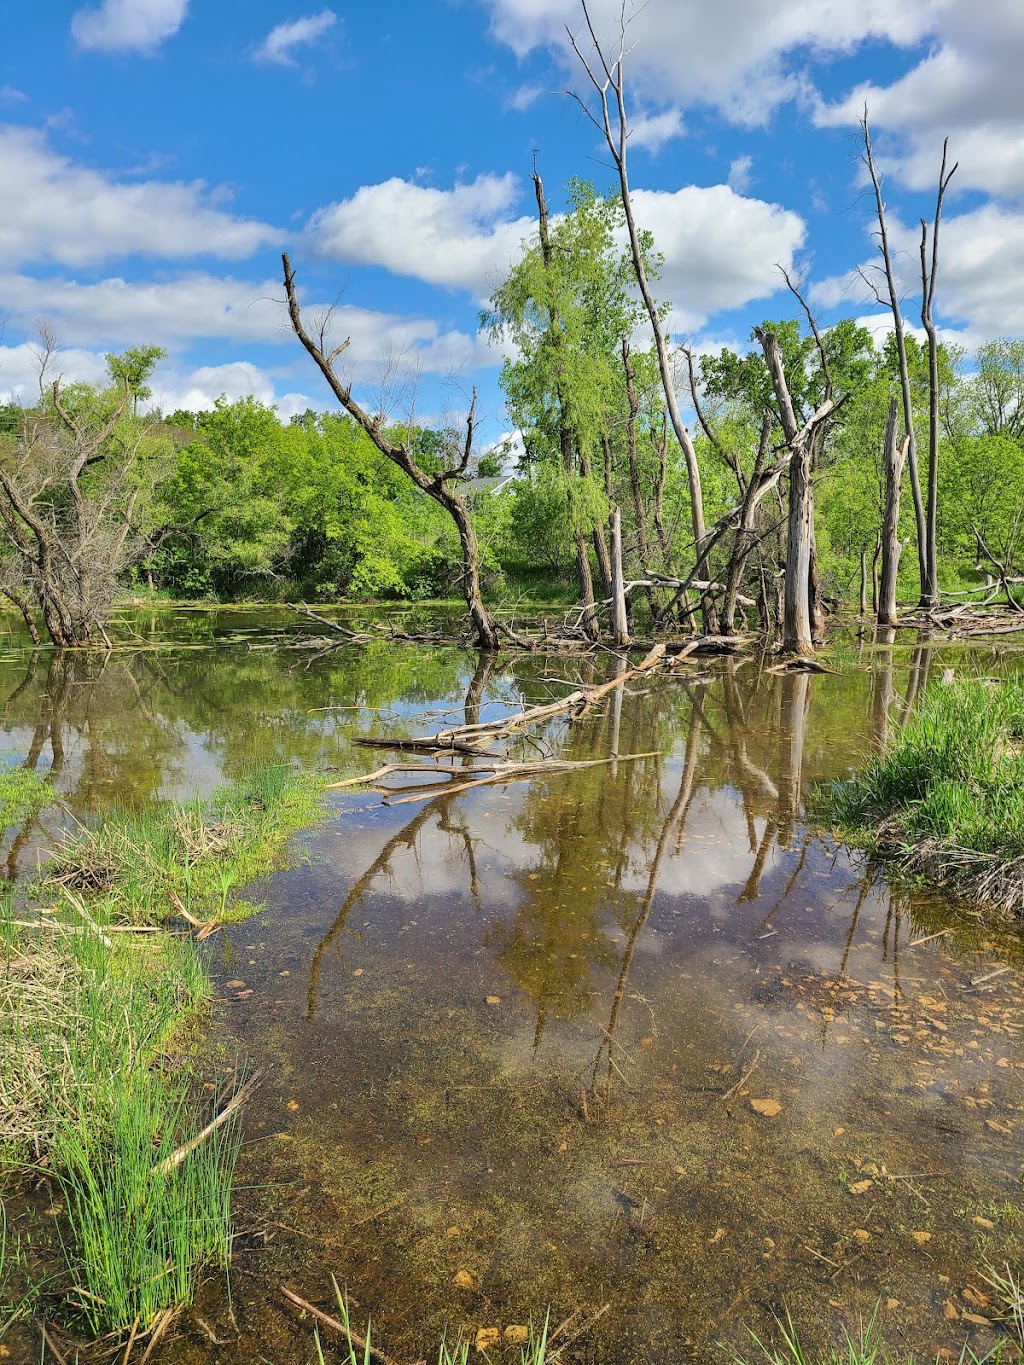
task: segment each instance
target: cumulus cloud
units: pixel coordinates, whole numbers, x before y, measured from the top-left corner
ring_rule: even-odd
[[[968,12],[954,7],[942,13],[937,30],[938,45],[920,63],[891,85],[862,84],[834,104],[820,104],[814,117],[820,126],[840,126],[857,122],[867,104],[873,128],[890,134],[881,149],[883,163],[913,189],[929,189],[936,184],[943,137],[949,135],[952,154],[960,163],[955,185],[1002,195],[1024,195],[1024,91],[1018,74],[1024,43],[1024,8],[1010,0],[979,0]]]
[[[670,325],[680,333],[698,329],[714,314],[774,294],[780,286],[779,264],[789,269],[805,240],[805,224],[799,215],[776,204],[744,197],[725,185],[706,187],[688,186],[674,192],[634,191],[634,205],[638,223],[653,233],[655,244],[665,259],[658,291],[674,303]]]
[[[274,378],[271,373],[248,361],[237,361],[219,365],[199,367],[185,373],[162,367],[157,370],[151,385],[153,392],[149,405],[167,413],[180,409],[193,412],[211,410],[222,395],[232,402],[249,396],[266,405],[276,405],[279,415],[286,420],[296,413],[311,408],[324,408],[327,404],[302,393],[287,393],[278,398]]]
[[[355,264],[374,265],[433,284],[465,289],[476,297],[486,296],[507,271],[535,229],[534,218],[510,216],[519,196],[519,181],[512,175],[483,177],[450,190],[429,189],[398,179],[362,188],[350,199],[322,210],[310,225],[321,252]],[[726,185],[703,187],[689,186],[675,192],[634,191],[634,206],[640,225],[651,230],[665,260],[660,291],[676,303],[675,326],[685,331],[701,325],[711,313],[772,294],[779,285],[775,262],[790,266],[804,239],[804,223],[797,214],[764,201],[744,198]]]
[[[160,44],[177,33],[187,14],[189,0],[105,0],[99,8],[84,8],[75,13],[72,20],[72,34],[78,46],[86,50],[154,52]]]
[[[710,7],[702,0],[651,0],[635,7],[628,31],[630,75],[649,98],[672,96],[686,108],[701,102],[714,105],[739,122],[753,126],[764,124],[779,104],[800,94],[806,86],[801,67],[809,55],[844,55],[870,40],[884,39],[904,47],[919,42],[932,32],[936,16],[956,8],[955,0],[865,0],[854,6],[839,0],[778,0],[769,6],[761,0],[721,0]],[[495,34],[521,56],[540,46],[550,46],[575,74],[581,74],[567,47],[565,24],[576,30],[581,22],[578,0],[487,0]],[[590,0],[596,31],[608,48],[617,49],[621,0]],[[1016,0],[985,0],[1010,6]]]
[[[444,190],[425,187],[396,177],[379,184],[362,187],[350,198],[320,210],[310,224],[318,249],[328,256],[354,264],[382,266],[393,273],[410,276],[444,287],[465,289],[476,297],[487,295],[519,253],[520,244],[534,226],[532,217],[509,218],[509,212],[520,196],[520,182],[512,173],[501,177],[485,173],[471,183]]]
[[[985,337],[1024,335],[1024,211],[989,202],[965,213],[943,217],[940,262],[935,308],[951,338],[971,348]],[[895,214],[888,215],[898,286],[905,300],[903,310],[909,323],[916,323],[919,309],[920,284],[918,258],[919,227],[903,224]],[[855,271],[822,281],[811,290],[816,305],[827,308],[868,303],[869,292]],[[878,256],[868,259],[861,268],[869,275],[878,264]]]
[[[315,15],[307,16],[294,21],[282,23],[274,27],[253,55],[255,60],[286,66],[297,66],[293,53],[296,48],[311,45],[337,23],[337,15],[328,8]]]
[[[630,147],[643,147],[656,153],[665,143],[684,134],[685,130],[681,111],[676,108],[670,108],[658,113],[642,113],[630,122]]]
[[[29,341],[17,345],[7,346],[0,345],[0,402],[16,402],[28,405],[37,402],[39,394],[39,364],[37,347]],[[73,348],[60,351],[55,373],[61,373],[67,382],[101,383],[106,375],[106,364],[103,354],[95,350]]]
[[[0,126],[0,183],[17,187],[17,193],[5,194],[0,213],[0,264],[10,268],[34,262],[48,262],[76,268],[134,254],[173,260],[206,254],[228,258],[243,258],[262,246],[281,242],[284,234],[265,224],[233,215],[216,206],[215,197],[203,182],[144,181],[125,184],[104,172],[81,166],[53,150],[43,133],[23,126]]]
[[[753,163],[752,157],[748,155],[742,155],[731,162],[727,179],[727,184],[730,189],[741,195],[745,194],[751,185],[751,171]]]

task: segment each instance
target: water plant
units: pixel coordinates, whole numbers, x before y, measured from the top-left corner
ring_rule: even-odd
[[[1016,679],[994,684],[976,680],[930,687],[921,705],[885,750],[851,781],[832,785],[819,795],[820,812],[849,839],[895,862],[906,872],[922,875],[1000,910],[1024,912],[1024,682]]]

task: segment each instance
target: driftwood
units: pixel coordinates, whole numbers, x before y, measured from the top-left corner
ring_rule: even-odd
[[[329,1327],[380,1365],[397,1365],[394,1360],[357,1333],[351,1326],[317,1308],[283,1283],[280,1287],[280,1292],[290,1303],[306,1312],[318,1322]],[[332,1275],[332,1282],[337,1293],[337,1282]]]
[[[512,763],[497,765],[492,775],[448,786],[439,791],[435,788],[419,790],[384,801],[388,806],[416,802],[431,799],[438,795],[449,796],[482,786],[522,780],[532,776],[565,772],[622,762],[629,762],[648,757],[660,757],[660,751],[650,751],[645,753],[612,756],[603,759],[582,761],[554,760],[541,760],[531,763]],[[430,772],[425,766],[421,771]]]
[[[236,1093],[215,1118],[199,1132],[153,1168],[153,1175],[168,1175],[217,1130],[250,1098],[262,1080],[262,1073],[256,1072]]]
[[[388,736],[373,736],[356,739],[355,743],[369,747],[430,752],[458,752],[477,754],[485,747],[518,731],[565,713],[581,715],[598,701],[631,678],[654,670],[662,666],[666,659],[666,646],[662,643],[654,646],[637,666],[600,685],[580,688],[558,701],[532,707],[514,715],[493,721],[463,725],[436,732],[432,735],[407,738]]]

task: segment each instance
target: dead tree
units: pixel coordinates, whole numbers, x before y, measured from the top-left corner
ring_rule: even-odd
[[[334,365],[350,344],[348,339],[328,349],[327,330],[329,315],[322,320],[315,336],[307,330],[302,318],[291,262],[287,253],[282,254],[284,284],[290,321],[297,338],[312,358],[340,404],[372,441],[378,451],[402,470],[413,483],[442,507],[452,518],[460,540],[462,563],[462,584],[476,642],[481,649],[491,651],[499,649],[499,634],[483,602],[480,588],[478,543],[470,511],[456,484],[466,477],[472,455],[475,426],[475,391],[467,419],[465,441],[457,462],[434,473],[425,472],[414,457],[408,439],[394,440],[386,432],[381,418],[367,413],[353,396],[351,388],[342,381]]]
[[[881,577],[878,591],[877,624],[887,626],[897,624],[896,599],[896,584],[903,545],[899,539],[899,523],[902,476],[904,463],[909,445],[909,438],[906,433],[897,440],[898,402],[894,396],[890,404],[885,431],[883,459],[884,471],[885,504],[881,545]],[[862,583],[862,603],[866,590]]]
[[[99,415],[66,408],[59,378],[51,385],[52,406],[26,414],[17,434],[0,451],[0,521],[7,535],[6,560],[0,568],[0,592],[20,610],[34,642],[40,638],[32,613],[37,610],[52,642],[59,647],[87,646],[98,633],[106,640],[103,623],[117,591],[117,577],[130,561],[139,539],[132,517],[142,488],[136,464],[146,427],[135,422],[127,429],[122,425],[133,391],[126,378],[108,411]]]
[[[817,430],[837,406],[829,396],[802,427],[798,425],[785,373],[781,353],[775,333],[755,327],[755,334],[762,347],[775,395],[788,454],[789,484],[788,524],[784,597],[783,651],[802,656],[811,656],[814,652],[814,634],[811,592],[811,566],[814,514],[811,462],[812,442]]]
[[[862,159],[872,181],[878,224],[878,242],[887,294],[884,299],[874,280],[861,271],[861,276],[878,303],[886,303],[892,314],[898,361],[905,434],[907,438],[907,462],[915,515],[920,586],[923,597],[927,577],[927,522],[920,481],[903,315],[895,277],[880,176],[874,160],[868,121],[868,113],[866,105],[860,125],[865,151]]]
[[[957,168],[956,162],[947,173],[948,137],[944,141],[937,193],[935,214],[931,231],[931,248],[929,261],[928,221],[921,219],[920,255],[922,290],[921,319],[926,333],[929,371],[929,449],[926,530],[925,574],[922,581],[921,606],[933,610],[939,603],[937,556],[937,516],[939,425],[939,396],[938,341],[933,318],[933,304],[937,278],[939,234],[944,195]]]
[[[641,235],[635,219],[627,165],[628,117],[624,92],[625,20],[623,16],[618,52],[613,59],[606,55],[597,37],[586,0],[581,0],[584,21],[594,49],[594,59],[588,58],[581,48],[573,31],[567,27],[569,41],[598,97],[601,116],[596,118],[585,100],[572,94],[608,145],[618,177],[634,272],[654,337],[659,369],[670,421],[686,464],[691,507],[691,519],[696,560],[694,579],[709,578],[706,568],[708,553],[700,470],[694,445],[688,429],[682,420],[677,400],[671,360],[660,311],[650,285]],[[709,632],[717,629],[716,615],[713,603],[706,597],[703,603],[704,626]]]

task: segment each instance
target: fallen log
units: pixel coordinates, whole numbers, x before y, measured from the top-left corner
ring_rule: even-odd
[[[496,765],[493,775],[447,786],[439,791],[435,788],[418,790],[392,799],[385,798],[384,804],[390,806],[428,800],[440,795],[447,797],[481,786],[521,780],[546,773],[554,774],[622,762],[629,762],[648,757],[660,757],[660,750],[643,753],[610,756],[602,759],[582,761],[548,760],[532,763]]]
[[[662,666],[667,659],[665,643],[655,645],[639,664],[607,682],[591,687],[580,688],[559,701],[532,707],[514,715],[493,721],[463,725],[436,732],[432,735],[404,738],[392,736],[372,736],[354,739],[354,743],[367,747],[430,752],[460,752],[477,755],[486,747],[523,729],[565,713],[581,715],[598,701],[631,678],[650,672]],[[697,645],[692,641],[681,653],[691,652]]]

